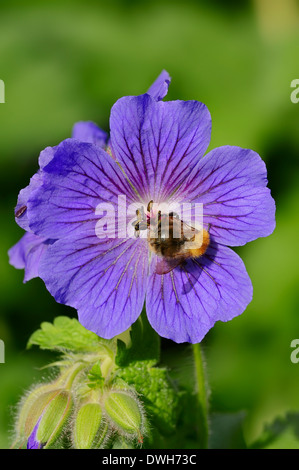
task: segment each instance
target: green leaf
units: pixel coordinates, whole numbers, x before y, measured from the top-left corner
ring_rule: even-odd
[[[299,449],[299,413],[291,412],[285,415],[284,417],[280,417],[276,419],[270,424],[265,426],[264,430],[261,435],[260,438],[251,445],[250,448],[267,449]]]
[[[88,373],[89,384],[88,382],[89,389],[90,388],[96,388],[103,385],[105,379],[103,378],[101,368],[101,361],[97,361],[93,366]]]
[[[146,314],[145,309],[143,309],[142,313],[136,322],[132,326],[130,331],[131,341],[131,345],[127,347],[124,342],[118,339],[117,342],[117,347],[116,364],[120,367],[125,367],[137,361],[143,361],[141,360],[151,361],[152,365],[156,364],[160,358],[160,337],[152,328],[149,323]]]
[[[73,319],[63,316],[55,317],[53,324],[44,321],[41,325],[41,328],[33,333],[28,341],[27,348],[29,348],[33,345],[37,345],[42,349],[59,350],[82,351],[87,352],[97,350],[104,341],[107,345],[107,341],[100,338],[94,333],[87,330],[75,319]]]
[[[127,367],[118,371],[118,376],[124,379],[129,385],[133,385],[135,389],[138,393],[145,407],[147,414],[153,425],[158,427],[159,431],[163,434],[169,434],[175,430],[177,416],[178,394],[169,379],[168,374],[166,369],[151,367],[152,362],[141,361],[135,362],[133,366]]]

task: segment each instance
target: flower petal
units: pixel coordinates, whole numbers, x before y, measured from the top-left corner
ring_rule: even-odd
[[[30,230],[28,219],[27,202],[33,191],[42,185],[42,170],[53,158],[55,153],[56,147],[46,147],[39,155],[39,161],[40,169],[31,179],[29,185],[20,191],[15,209],[15,219],[19,226],[28,231]],[[108,140],[108,135],[95,124],[91,122],[77,122],[73,128],[73,136],[75,139],[93,143],[103,148],[105,147]]]
[[[259,237],[269,236],[275,228],[275,203],[267,186],[267,173],[265,164],[256,152],[238,147],[224,146],[211,151],[201,160],[192,175],[180,189],[181,193],[187,198],[195,203],[203,203],[204,224],[210,224],[210,233],[217,242],[227,245],[234,246],[242,245]]]
[[[10,264],[17,269],[25,269],[24,283],[38,276],[38,271],[40,260],[42,256],[52,242],[51,240],[47,240],[44,238],[39,237],[33,234],[34,233],[27,232],[8,252]]]
[[[19,226],[25,230],[30,231],[28,217],[27,203],[30,196],[35,190],[41,186],[42,182],[42,176],[40,171],[33,175],[28,186],[22,189],[19,193],[16,207],[15,208],[15,220]]]
[[[71,237],[58,241],[49,248],[42,259],[40,267],[40,276],[44,281],[48,289],[58,302],[74,307],[78,310],[79,320],[83,326],[105,338],[110,338],[126,330],[138,317],[141,312],[144,302],[147,282],[148,254],[146,243],[142,239],[116,240],[109,239],[100,240],[92,233],[84,234],[80,237]]]
[[[39,158],[39,165],[41,170],[53,159],[55,152],[56,146],[52,147],[47,147],[40,153]]]
[[[37,433],[38,429],[41,419],[41,417],[40,417],[35,426],[31,434],[28,439],[27,444],[27,449],[41,449],[43,448],[43,444],[37,440]]]
[[[170,195],[180,186],[204,153],[209,143],[211,128],[211,120],[209,112],[204,104],[194,101],[156,102],[150,95],[146,94],[135,97],[125,97],[118,100],[112,108],[110,120],[112,149],[117,160],[134,186],[145,201],[165,202]]]
[[[27,206],[28,200],[32,193],[42,185],[42,171],[40,170],[33,175],[28,186],[21,190],[18,196],[17,204],[15,208],[15,219],[19,226],[25,230],[30,231]],[[40,167],[41,169],[50,162],[53,157],[55,148],[48,147],[40,153],[39,160]]]
[[[148,319],[154,329],[162,336],[173,340],[179,343],[184,342],[196,343],[201,341],[206,334],[218,320],[227,321],[242,313],[252,298],[252,285],[241,258],[229,248],[212,243],[202,258],[187,261],[184,266],[176,268],[167,274],[161,275],[154,273],[150,275],[146,297],[146,304]]]
[[[161,73],[148,90],[147,93],[153,97],[156,101],[160,101],[161,100],[166,96],[168,92],[168,88],[171,81],[171,77],[169,75],[167,71],[163,70]]]
[[[104,149],[106,147],[108,140],[108,134],[97,126],[94,122],[90,121],[78,121],[73,127],[72,134],[72,138],[83,142],[92,143]]]
[[[129,201],[137,197],[118,166],[106,152],[92,144],[79,142],[73,139],[67,139],[56,147],[54,156],[50,163],[43,169],[43,183],[28,201],[28,213],[30,229],[36,234],[48,238],[57,239],[75,232],[83,226],[87,229],[94,228],[99,217],[95,212],[98,204],[108,202],[116,207],[119,195],[126,195]]]

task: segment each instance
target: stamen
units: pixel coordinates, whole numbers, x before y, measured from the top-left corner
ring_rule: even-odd
[[[152,209],[154,203],[152,199],[148,204],[147,207],[147,212],[150,213]]]

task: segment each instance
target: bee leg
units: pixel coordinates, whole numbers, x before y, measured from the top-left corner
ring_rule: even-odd
[[[133,222],[132,223],[133,226],[137,227],[142,220],[141,216],[140,211],[138,208],[136,211],[137,220]]]

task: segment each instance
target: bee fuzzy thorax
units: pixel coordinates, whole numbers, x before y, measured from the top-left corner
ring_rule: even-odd
[[[186,250],[190,253],[190,257],[197,258],[205,254],[210,242],[210,238],[209,233],[207,230],[203,229],[202,231],[195,234],[195,236],[194,241],[190,243],[191,247]]]
[[[156,226],[148,229],[148,239],[149,249],[158,256],[156,271],[157,274],[165,274],[171,271],[175,268],[183,264],[187,259],[194,258],[198,258],[204,255],[209,245],[210,241],[209,233],[206,229],[199,230],[184,223],[177,215],[173,214],[166,216],[163,214],[158,220]],[[160,222],[165,221],[165,218],[168,218],[166,225]]]
[[[132,224],[135,228],[135,236],[140,237],[140,231],[147,230],[147,237],[149,249],[158,256],[158,266],[156,272],[159,274],[164,274],[171,271],[176,267],[184,263],[184,261],[190,258],[198,258],[204,255],[209,245],[210,241],[209,231],[202,228],[195,228],[185,223],[176,212],[163,213],[162,210],[156,210],[151,200],[145,213],[144,207],[136,210],[137,220]]]

